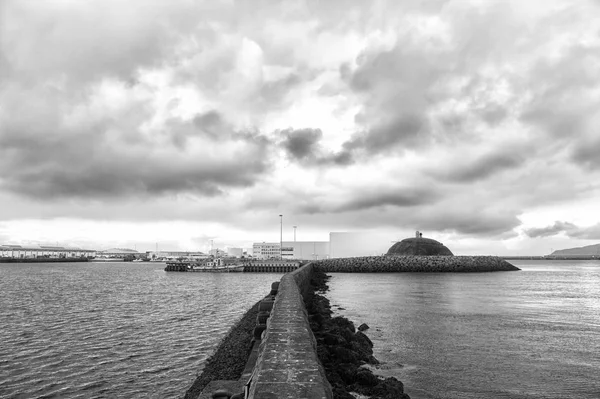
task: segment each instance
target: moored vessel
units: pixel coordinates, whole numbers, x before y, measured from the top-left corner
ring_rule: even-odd
[[[199,261],[168,261],[164,271],[209,272],[244,272],[245,265],[235,258],[218,258]]]

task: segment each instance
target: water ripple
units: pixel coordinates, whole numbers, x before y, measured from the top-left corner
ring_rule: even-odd
[[[27,398],[180,397],[203,367],[206,360],[226,333],[248,308],[267,294],[271,283],[280,279],[282,274],[242,274],[166,273],[161,270],[164,265],[120,263],[92,264],[0,264],[0,326],[0,398]]]

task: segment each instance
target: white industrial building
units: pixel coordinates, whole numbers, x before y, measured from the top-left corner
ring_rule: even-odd
[[[397,241],[397,237],[393,236],[389,233],[365,232],[331,232],[329,243],[329,256],[332,258],[341,258],[367,256],[376,256],[385,254],[392,245]]]
[[[263,242],[261,243],[253,243],[253,257],[259,259],[271,259],[275,258],[277,259],[281,257],[281,253],[280,248],[281,248],[280,243],[271,243]]]
[[[314,260],[325,259],[329,257],[329,247],[330,243],[327,241],[284,241],[282,248],[282,259]]]
[[[253,243],[253,256],[258,259],[277,259],[314,260],[330,258],[341,258],[367,256],[376,256],[385,254],[397,239],[389,233],[365,232],[331,232],[329,235],[329,241],[284,241],[281,246],[280,243]]]

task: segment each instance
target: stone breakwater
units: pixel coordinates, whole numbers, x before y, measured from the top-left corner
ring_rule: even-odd
[[[372,256],[368,257],[342,258],[320,260],[312,263],[316,269],[323,272],[371,273],[376,272],[481,272],[504,271],[514,271],[521,270],[502,258],[494,256]]]
[[[380,363],[373,355],[373,342],[361,331],[369,328],[363,324],[357,330],[352,321],[340,316],[332,317],[331,309],[329,300],[319,293],[326,292],[329,288],[326,282],[329,278],[325,273],[314,270],[310,281],[311,288],[305,297],[305,302],[311,329],[316,339],[318,357],[325,370],[326,376],[332,388],[333,399],[355,399],[355,394],[381,399],[410,399],[409,395],[404,393],[404,386],[402,382],[393,377],[384,379],[375,375],[365,365],[375,365]]]

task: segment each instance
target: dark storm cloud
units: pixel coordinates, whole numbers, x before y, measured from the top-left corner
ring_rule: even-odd
[[[364,193],[361,197],[352,199],[336,209],[337,212],[344,212],[361,210],[385,206],[398,207],[410,207],[421,206],[435,202],[439,197],[439,193],[429,189],[405,189],[392,192],[385,190],[374,190]]]
[[[424,229],[439,231],[449,231],[464,235],[477,236],[496,236],[510,231],[521,224],[520,220],[516,217],[514,212],[507,210],[489,209],[481,208],[472,210],[470,206],[469,209],[453,209],[449,211],[440,210],[431,212],[418,220],[419,226],[423,226]]]
[[[525,234],[532,238],[541,237],[546,237],[556,235],[569,230],[577,229],[577,226],[571,223],[562,221],[556,221],[553,225],[540,228],[530,228],[524,230]]]
[[[489,178],[495,174],[508,170],[514,169],[522,165],[527,158],[516,149],[506,149],[508,150],[490,152],[476,157],[470,162],[461,161],[458,165],[454,164],[446,165],[442,168],[430,173],[438,179],[447,181],[451,181],[461,183],[468,183]]]
[[[553,225],[539,228],[531,228],[524,231],[531,238],[552,236],[565,233],[567,237],[578,239],[596,240],[600,238],[600,224],[596,224],[588,227],[580,227],[570,222],[556,221]]]
[[[297,160],[303,160],[311,158],[315,159],[320,151],[319,146],[319,142],[323,136],[321,129],[312,129],[308,128],[306,129],[286,129],[280,132],[283,137],[283,145],[290,157],[291,157]]]
[[[21,125],[9,126],[0,133],[0,187],[6,190],[42,200],[46,198],[117,198],[121,197],[186,192],[209,196],[221,194],[229,188],[251,186],[265,171],[268,163],[267,150],[269,143],[258,134],[247,132],[220,132],[217,141],[210,130],[221,120],[216,112],[212,111],[187,122],[170,123],[166,137],[148,137],[139,132],[128,130],[129,141],[120,136],[117,143],[111,142],[110,133],[115,130],[134,128],[137,123],[142,123],[144,116],[129,122],[124,118],[117,121],[105,120],[93,126],[87,126],[87,131],[73,131],[60,125]],[[198,144],[207,148],[198,150]]]
[[[589,169],[596,170],[600,170],[600,137],[600,130],[596,127],[591,128],[597,130],[594,135],[595,137],[591,139],[584,139],[577,143],[574,147],[571,154],[571,160],[576,163]]]
[[[379,188],[366,187],[353,193],[346,199],[342,194],[336,202],[322,202],[317,199],[298,206],[299,211],[307,214],[326,213],[342,213],[368,210],[376,208],[388,207],[395,208],[410,208],[435,203],[440,197],[439,193],[432,189],[422,188],[408,188],[398,189],[393,191],[389,188],[377,187]]]
[[[592,94],[598,89],[600,80],[600,69],[594,66],[600,64],[600,45],[588,45],[574,44],[561,52],[558,57],[550,57],[541,59],[530,72],[536,78],[529,81],[530,89],[533,94],[531,101],[525,104],[520,116],[521,121],[538,127],[555,140],[571,141],[576,140],[586,135],[592,127],[588,124],[600,108],[600,100]]]
[[[377,126],[365,132],[358,133],[354,138],[344,144],[344,147],[349,150],[364,149],[371,154],[375,154],[380,153],[400,145],[411,147],[426,144],[421,141],[421,137],[425,138],[427,137],[421,134],[427,130],[427,121],[422,115],[414,114],[407,114],[403,115],[395,115],[393,119],[389,124]]]
[[[295,129],[290,128],[277,132],[281,138],[281,144],[285,150],[289,158],[298,162],[306,166],[322,166],[326,165],[347,166],[354,162],[351,152],[346,149],[338,152],[333,152],[327,151],[321,146],[320,142],[323,137],[323,132],[319,129],[308,128],[300,129]]]

